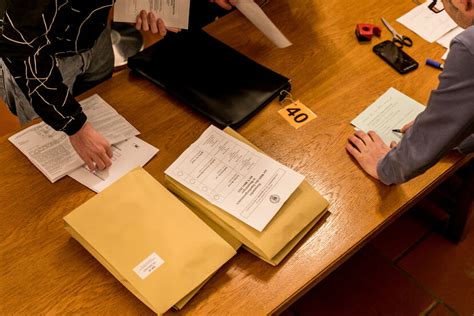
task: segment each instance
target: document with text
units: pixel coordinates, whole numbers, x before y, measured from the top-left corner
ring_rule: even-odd
[[[304,180],[304,176],[294,171],[227,134],[214,126],[210,126],[164,173],[215,205],[252,227],[261,232],[272,219],[290,196]]]
[[[157,18],[161,18],[167,27],[171,27],[183,29],[188,29],[189,19],[190,0],[116,0],[114,7],[114,22],[120,22],[135,23],[137,16],[140,12],[142,10],[153,13]]]
[[[391,88],[386,92],[351,122],[356,128],[366,132],[373,130],[382,138],[385,144],[390,145],[391,141],[399,142],[403,136],[399,133],[393,132],[393,129],[399,129],[416,118],[417,115],[424,111],[425,107],[421,104],[397,90],[393,88]]]
[[[158,153],[158,149],[135,136],[129,139],[112,146],[113,155],[112,160],[112,165],[105,170],[92,172],[84,165],[69,173],[68,175],[77,181],[88,187],[92,190],[98,193],[132,170],[137,167],[142,167],[152,158]]]
[[[11,136],[9,140],[53,183],[75,169],[79,167],[84,163],[75,151],[70,142],[68,137],[64,132],[56,131],[43,122],[31,126]],[[80,102],[84,112],[88,116],[88,121],[101,135],[105,137],[110,144],[114,144],[123,141],[140,133],[113,108],[101,98],[97,95],[94,95]]]
[[[397,21],[411,30],[429,42],[432,43],[439,39],[453,29],[457,27],[457,25],[449,16],[445,10],[437,14],[431,11],[428,6],[432,1],[427,1],[424,3],[419,5],[403,16],[397,19]],[[439,5],[442,5],[439,0]]]

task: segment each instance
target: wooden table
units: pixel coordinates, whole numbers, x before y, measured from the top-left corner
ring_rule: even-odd
[[[451,154],[423,175],[403,185],[387,187],[368,177],[345,152],[344,146],[353,129],[349,122],[391,86],[426,104],[430,90],[436,87],[439,71],[422,65],[426,57],[439,59],[444,52],[440,46],[426,42],[394,21],[415,5],[410,1],[371,0],[361,1],[274,0],[265,7],[266,12],[295,44],[287,49],[277,49],[236,11],[208,28],[209,32],[246,55],[292,79],[293,97],[302,101],[319,116],[316,120],[298,130],[291,127],[277,113],[281,104],[273,102],[237,131],[272,157],[305,175],[307,180],[330,202],[329,214],[296,248],[278,267],[272,267],[243,250],[220,270],[184,309],[181,314],[225,314],[258,315],[281,311],[340,265],[363,245],[461,165],[465,160],[459,155]],[[52,184],[16,149],[3,136],[0,144],[0,314],[152,314],[150,310],[130,293],[64,230],[61,218],[95,194],[68,177]],[[147,81],[124,70],[86,95],[98,93],[141,131],[141,138],[159,148],[161,152],[144,168],[163,183],[163,172],[211,123]],[[397,29],[414,40],[414,47],[405,50],[420,62],[420,69],[402,77],[370,51],[379,38],[369,45],[360,45],[354,36],[355,24],[360,23],[379,23],[382,16],[394,24]],[[384,28],[382,39],[389,39],[389,32]]]

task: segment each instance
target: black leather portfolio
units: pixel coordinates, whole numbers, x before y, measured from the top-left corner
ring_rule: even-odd
[[[238,127],[280,94],[282,90],[290,91],[290,84],[289,79],[255,62],[201,30],[197,31],[184,31],[167,37],[132,57],[128,59],[128,66],[135,72],[144,76],[155,83],[169,93],[209,118],[221,127],[227,126]]]

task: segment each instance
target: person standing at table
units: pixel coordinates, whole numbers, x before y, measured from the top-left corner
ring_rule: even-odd
[[[450,47],[450,52],[446,60],[443,73],[439,76],[440,82],[438,88],[432,92],[426,109],[412,122],[404,126],[401,130],[404,135],[403,139],[397,144],[392,143],[389,148],[373,130],[366,133],[358,131],[350,137],[346,149],[367,173],[387,185],[403,183],[421,174],[436,163],[450,150],[456,149],[465,154],[473,153],[474,149],[474,11],[473,0],[443,0],[444,8],[452,19],[465,30],[452,41]]]
[[[91,170],[104,169],[111,165],[112,150],[107,140],[92,127],[78,102],[74,96],[111,77],[114,61],[108,18],[110,10],[113,6],[115,0],[38,0],[34,1],[0,0],[0,96],[13,114],[17,115],[22,125],[39,116],[47,124],[56,130],[66,132],[74,149]],[[153,18],[150,24],[142,22],[138,25],[139,17],[137,17],[137,28],[164,36],[167,30],[162,20]],[[230,9],[229,0],[214,0],[219,6]]]

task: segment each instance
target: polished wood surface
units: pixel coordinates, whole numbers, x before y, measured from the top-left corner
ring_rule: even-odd
[[[318,115],[317,119],[296,131],[277,114],[281,106],[276,100],[237,130],[270,156],[305,175],[310,184],[330,202],[329,213],[279,266],[273,267],[242,250],[218,272],[180,313],[185,314],[226,314],[259,315],[280,311],[331,272],[366,242],[462,164],[463,157],[451,154],[423,175],[403,185],[387,187],[368,177],[343,150],[348,137],[354,131],[349,122],[390,87],[394,87],[423,103],[427,102],[430,90],[436,87],[439,70],[422,66],[425,58],[440,58],[443,53],[441,46],[428,43],[394,21],[414,6],[412,1],[369,0],[365,1],[275,0],[266,5],[264,9],[295,45],[285,49],[277,49],[236,11],[208,28],[209,32],[233,47],[261,63],[292,79],[293,99],[299,99]],[[150,310],[130,293],[63,229],[62,218],[95,194],[68,177],[52,185],[4,136],[0,141],[0,285],[0,314],[152,314]],[[161,152],[144,168],[163,183],[163,172],[211,123],[147,81],[124,70],[89,93],[98,93],[141,131],[141,138],[159,148]],[[390,37],[388,31],[383,28],[382,39],[375,39],[371,45],[360,45],[353,34],[357,23],[379,23],[382,15],[402,33],[414,39],[414,47],[405,50],[421,63],[419,69],[402,77],[371,52],[373,44]]]

